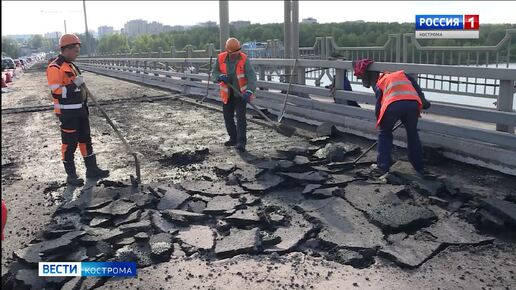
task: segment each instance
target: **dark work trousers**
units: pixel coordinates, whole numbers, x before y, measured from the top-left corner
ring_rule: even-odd
[[[61,130],[62,145],[61,149],[62,153],[62,160],[65,162],[69,162],[73,163],[74,159],[74,154],[77,147],[78,146],[83,157],[87,157],[93,155],[93,151],[90,133],[90,128],[89,119],[87,115],[83,116],[75,117],[59,117]]]
[[[416,171],[421,171],[423,168],[423,163],[422,148],[417,130],[417,125],[419,116],[418,109],[418,105],[417,101],[408,100],[406,101],[396,101],[388,106],[382,118],[379,128],[378,155],[377,158],[378,167],[384,172],[388,172],[392,164],[391,153],[393,141],[393,128],[398,120],[401,120],[406,130],[408,147],[408,156],[410,162]]]
[[[240,97],[235,97],[231,89],[228,90],[230,94],[228,103],[223,105],[223,111],[224,119],[226,127],[229,137],[231,141],[235,141],[239,144],[246,145],[247,138],[246,137],[246,129],[247,125],[246,118],[246,102]],[[234,117],[236,112],[236,127]]]

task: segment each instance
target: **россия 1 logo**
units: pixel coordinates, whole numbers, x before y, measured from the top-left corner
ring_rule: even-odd
[[[458,39],[456,38],[466,39],[479,38],[479,15],[464,14],[466,15],[416,15],[415,22],[415,34],[416,38],[424,38],[428,39],[432,38],[451,39]]]

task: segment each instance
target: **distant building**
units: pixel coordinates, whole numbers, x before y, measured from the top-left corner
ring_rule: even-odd
[[[44,34],[44,38],[49,39],[54,39],[59,38],[63,35],[62,34],[61,32],[49,32]]]
[[[217,23],[213,21],[208,21],[206,22],[198,23],[197,26],[204,27],[216,27],[217,25]]]
[[[307,24],[317,24],[317,20],[311,17],[303,19],[302,18],[302,23]]]
[[[147,28],[148,24],[145,20],[138,19],[136,20],[131,20],[124,24],[124,32],[127,36],[131,37],[136,36],[142,34],[147,34],[148,32]]]
[[[251,22],[249,21],[232,21],[234,22],[230,22],[230,26],[231,24],[235,29],[239,30],[239,29],[247,27],[251,25]]]
[[[16,41],[21,42],[25,42],[29,40],[32,36],[32,34],[26,34],[22,35],[6,35],[5,37],[16,40]]]
[[[99,27],[98,28],[98,37],[100,38],[104,36],[109,35],[114,33],[114,30],[112,26],[101,26]]]
[[[162,32],[163,32],[163,26],[161,23],[154,21],[155,22],[148,23],[147,26],[147,33],[152,34],[158,34]]]

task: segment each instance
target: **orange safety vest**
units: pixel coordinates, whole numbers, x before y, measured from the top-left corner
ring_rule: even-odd
[[[77,67],[71,62],[66,62],[62,56],[60,55],[50,62],[47,69],[47,77],[48,83],[53,99],[54,109],[54,113],[59,116],[61,115],[66,116],[74,116],[86,106],[81,95],[80,89],[70,85],[79,73],[80,73]],[[70,87],[74,87],[74,91],[70,91]]]
[[[247,80],[245,77],[245,63],[247,59],[247,54],[240,52],[240,59],[236,65],[236,74],[241,93],[245,92],[247,85]],[[220,72],[227,75],[227,66],[225,61],[228,56],[228,52],[223,52],[218,55],[218,63]],[[228,85],[223,82],[219,82],[220,91],[220,95],[223,103],[227,105],[229,98],[229,92]]]
[[[391,103],[402,100],[414,100],[418,102],[419,110],[420,112],[422,108],[422,103],[420,98],[417,92],[413,86],[411,82],[406,76],[404,70],[394,72],[390,73],[385,73],[381,74],[377,82],[377,87],[382,90],[381,107],[377,122],[377,127],[378,127],[385,112],[387,108]]]

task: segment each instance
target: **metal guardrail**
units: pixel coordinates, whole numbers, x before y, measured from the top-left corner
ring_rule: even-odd
[[[473,157],[478,164],[516,175],[516,136],[513,131],[516,124],[516,112],[513,112],[514,86],[516,79],[516,69],[431,65],[390,63],[373,63],[371,70],[386,71],[405,70],[408,74],[429,75],[438,74],[455,78],[487,78],[495,80],[501,85],[497,93],[497,110],[438,102],[434,102],[429,112],[429,116],[436,115],[442,118],[423,118],[419,126],[423,141],[430,146],[442,148],[456,159],[467,161]],[[375,104],[375,99],[373,93],[343,91],[343,77],[345,71],[351,71],[352,61],[304,60],[297,60],[297,67],[302,70],[314,67],[334,70],[337,76],[335,93],[332,98],[328,89],[296,83],[291,85],[291,94],[288,100],[287,117],[313,123],[330,121],[352,133],[368,137],[375,137],[375,118],[373,109],[348,107],[346,100],[353,100],[363,103]],[[182,92],[186,94],[205,94],[207,74],[200,72],[200,68],[208,66],[209,58],[139,58],[92,58],[79,60],[81,67],[86,70]],[[264,79],[263,73],[267,67],[293,67],[294,59],[253,59],[252,63],[260,74],[256,102],[273,113],[279,113],[288,84]],[[496,124],[497,131],[479,128],[474,122],[482,122]],[[210,99],[218,99],[217,85],[213,83],[210,87]],[[172,70],[173,67],[184,68],[189,66],[194,69]],[[167,63],[166,68],[156,63]],[[403,140],[403,136],[398,134],[398,140]],[[310,96],[319,96],[314,99]],[[459,120],[465,120],[464,124]]]
[[[316,37],[314,45],[310,47],[301,47],[299,51],[301,59],[326,60],[330,58],[333,53],[337,53],[346,59],[351,61],[363,58],[370,58],[378,62],[414,63],[443,65],[492,66],[508,68],[511,63],[516,63],[516,56],[511,56],[512,37],[516,34],[516,29],[507,29],[504,37],[496,46],[422,46],[415,37],[414,33],[398,34],[390,34],[384,46],[362,47],[341,47],[337,45],[333,37]],[[437,74],[416,74],[421,87],[429,92],[481,97],[495,99],[499,95],[500,84],[498,80],[484,77],[458,77],[444,75],[437,72]],[[179,51],[173,45],[167,53],[161,48],[156,52],[144,52],[104,56],[110,58],[185,58],[189,59],[215,56],[219,51],[210,43],[205,50],[195,50],[192,45],[187,45],[184,49]],[[306,66],[304,76],[297,77],[297,83],[304,84],[308,80],[319,86],[326,81],[335,79],[336,71],[332,68],[323,69],[316,67],[310,68]],[[258,48],[244,49],[245,52],[257,58],[282,58],[284,54],[284,48],[278,39],[268,40],[265,48]],[[284,67],[275,64],[261,68],[260,74],[266,76],[269,81],[274,77],[278,77],[283,83],[289,80],[285,75],[291,72]],[[360,84],[349,69],[346,73],[349,80],[354,84]],[[199,72],[203,70],[196,67],[194,71]],[[297,73],[302,74],[301,68]]]
[[[510,49],[513,37],[516,33],[516,29],[507,29],[504,37],[495,46],[422,46],[416,38],[414,33],[396,34],[389,34],[386,42],[383,46],[363,47],[339,47],[332,36],[316,37],[314,44],[309,47],[299,47],[300,58],[307,59],[329,59],[332,53],[337,52],[349,60],[354,60],[367,57],[380,62],[395,62],[429,64],[470,65],[481,65],[490,64],[507,66],[512,62],[516,62],[516,58],[511,58]],[[175,46],[170,47],[170,51],[164,51],[162,47],[156,52],[140,52],[120,54],[109,54],[99,55],[99,57],[146,58],[166,57],[177,58],[209,57],[219,51],[214,49],[213,44],[209,42],[206,49],[197,50],[191,45],[185,46],[183,50],[177,50]],[[256,58],[284,58],[284,49],[282,43],[277,39],[267,40],[266,48],[247,48],[243,50]]]
[[[493,99],[493,101],[498,98],[500,86],[499,80],[491,78],[487,75],[483,75],[476,77],[461,76],[460,74],[454,75],[448,75],[439,73],[446,70],[435,70],[436,74],[422,73],[414,73],[414,77],[418,78],[421,86],[425,91],[442,94],[462,95],[469,97],[475,97]],[[169,62],[168,60],[178,58],[166,58],[161,54],[162,57],[152,58],[137,58],[133,57],[125,58],[96,58],[99,59],[110,59],[108,63],[126,66],[134,66],[146,68],[161,69],[166,68],[181,72],[207,73],[208,65],[197,58],[182,58],[180,64],[176,61]],[[327,84],[334,81],[338,82],[342,81],[345,75],[354,84],[362,84],[353,74],[351,65],[346,70],[338,72],[342,75],[338,76],[336,68],[330,66],[322,67],[311,67],[299,65],[295,73],[296,75],[293,83],[304,84],[312,80],[316,87],[325,82]],[[292,73],[288,65],[283,65],[278,61],[270,61],[266,63],[258,63],[259,59],[253,59],[253,64],[260,80],[267,81],[278,80],[282,82],[289,81],[285,75]],[[211,47],[213,55],[217,52]],[[191,55],[195,52],[192,50],[189,55]],[[291,64],[296,60],[290,60]],[[318,64],[316,61],[311,64]]]

